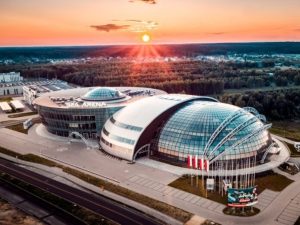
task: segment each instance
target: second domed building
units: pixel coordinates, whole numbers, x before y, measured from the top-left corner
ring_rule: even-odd
[[[147,154],[151,158],[155,159],[179,166],[187,167],[187,162],[189,157],[197,157],[208,161],[212,164],[217,165],[219,161],[226,162],[233,162],[235,167],[243,164],[243,161],[247,162],[257,161],[261,159],[267,150],[272,144],[272,140],[267,130],[271,125],[265,124],[265,118],[254,109],[249,107],[244,108],[222,103],[213,98],[187,95],[170,94],[168,95],[159,95],[137,101],[131,104],[114,114],[105,124],[101,133],[100,145],[104,150],[113,155],[127,160],[132,161],[141,156]]]

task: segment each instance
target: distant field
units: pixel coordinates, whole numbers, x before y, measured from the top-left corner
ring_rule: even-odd
[[[270,128],[270,132],[277,135],[296,141],[300,141],[300,121],[273,121],[272,123],[272,127]]]
[[[224,90],[224,94],[236,94],[256,91],[257,92],[272,91],[289,90],[300,90],[300,85],[292,85],[283,87],[282,86],[278,87],[267,87],[255,88],[251,88],[233,89],[226,89]]]

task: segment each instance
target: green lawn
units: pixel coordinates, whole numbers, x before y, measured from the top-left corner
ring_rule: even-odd
[[[197,184],[195,175],[192,179],[189,175],[185,175],[170,183],[169,186],[188,192],[217,202],[226,205],[227,203],[227,195],[222,196],[219,193],[217,187],[215,192],[206,192],[202,184],[201,176],[198,179],[198,187]],[[270,171],[265,173],[256,175],[255,183],[258,187],[258,194],[262,192],[263,190],[268,189],[279,192],[283,190],[286,187],[293,182],[293,181],[279,174]]]

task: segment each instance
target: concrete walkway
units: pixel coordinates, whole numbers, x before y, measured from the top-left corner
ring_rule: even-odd
[[[290,201],[287,206],[280,214],[276,219],[277,222],[284,225],[293,225],[298,218],[300,214],[300,193],[299,193],[292,199]]]

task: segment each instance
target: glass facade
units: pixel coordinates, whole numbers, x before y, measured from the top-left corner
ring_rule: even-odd
[[[138,132],[142,131],[143,128],[141,127],[131,125],[116,121],[113,117],[113,115],[110,119],[111,122],[117,126],[121,128],[127,129],[129,130],[138,131]]]
[[[121,137],[120,136],[109,133],[105,128],[105,126],[103,129],[103,133],[107,136],[114,140],[124,143],[131,145],[134,145],[135,141],[131,139],[127,138]]]
[[[41,106],[37,105],[37,109],[43,123],[49,132],[61,136],[69,136],[73,132],[78,132],[86,138],[96,138],[100,136],[100,132],[104,124],[109,117],[122,108],[121,106],[116,107],[102,108],[53,108]]]
[[[242,155],[256,151],[259,152],[266,148],[271,142],[268,131],[264,131],[262,122],[252,114],[232,105],[227,104],[195,100],[187,103],[184,105],[172,115],[167,120],[160,128],[158,134],[153,141],[151,149],[152,155],[156,155],[164,157],[171,162],[178,164],[185,163],[188,155],[205,156],[211,160],[222,153],[226,150],[226,155],[233,156]],[[233,148],[236,143],[241,140],[245,140],[239,145]]]
[[[125,98],[127,96],[112,88],[103,87],[99,87],[101,88],[96,88],[88,92],[83,96],[81,97],[83,100],[92,101],[107,101],[119,99]]]

